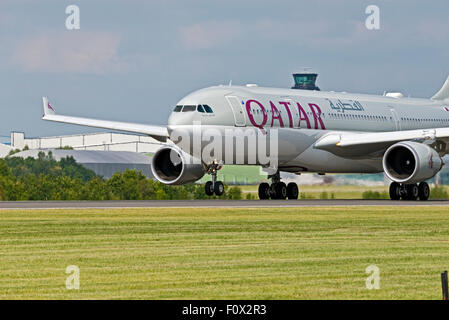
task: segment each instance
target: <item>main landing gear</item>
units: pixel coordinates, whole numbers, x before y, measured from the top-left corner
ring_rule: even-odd
[[[212,177],[212,181],[210,181],[206,182],[205,187],[205,192],[207,196],[211,196],[215,194],[215,195],[220,196],[224,194],[224,186],[223,182],[219,181],[217,181],[217,171],[221,169],[222,166],[215,162],[213,164],[209,166],[209,168],[208,172]]]
[[[267,183],[260,183],[258,190],[259,199],[263,200],[270,199],[276,199],[283,200],[288,199],[298,199],[299,192],[298,187],[296,183],[288,183],[288,185],[280,181],[280,176],[279,172],[274,175],[269,176],[272,180],[272,184],[270,185]]]
[[[424,201],[429,199],[430,193],[430,187],[426,182],[422,182],[418,184],[400,184],[396,182],[392,182],[389,188],[390,200],[420,200]]]

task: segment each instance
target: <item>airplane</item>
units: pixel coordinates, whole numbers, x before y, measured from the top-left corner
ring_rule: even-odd
[[[303,90],[263,87],[253,84],[242,86],[222,85],[205,88],[188,94],[177,103],[169,117],[167,126],[159,126],[58,115],[45,96],[43,100],[44,120],[144,134],[166,143],[154,155],[152,161],[152,173],[157,180],[165,184],[176,185],[195,182],[208,173],[212,179],[205,184],[206,195],[222,195],[224,191],[223,183],[217,180],[217,173],[223,164],[235,164],[237,156],[244,160],[237,164],[258,164],[269,172],[271,184],[261,183],[258,189],[259,199],[298,199],[298,185],[291,182],[287,185],[281,181],[280,172],[301,173],[384,173],[391,181],[389,193],[391,200],[429,200],[430,188],[426,180],[433,178],[442,168],[444,164],[442,157],[449,153],[449,76],[441,89],[430,99],[404,97],[401,93],[385,93],[381,95],[353,94],[344,92]],[[247,140],[249,136],[277,138],[275,166],[254,159],[253,154],[260,145],[247,141],[242,151],[236,151],[237,142],[232,139],[231,150],[225,148],[219,153],[213,152],[204,157],[188,143],[184,146],[179,138],[179,129],[193,136],[195,130],[201,130],[200,134],[212,129],[225,136],[230,129],[236,131]],[[206,145],[202,139],[199,147],[202,151]],[[231,151],[236,154],[228,156]]]

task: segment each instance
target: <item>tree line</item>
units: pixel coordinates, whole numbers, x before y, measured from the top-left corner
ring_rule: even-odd
[[[0,201],[50,200],[176,200],[199,199],[210,199],[204,194],[204,185],[192,184],[177,186],[168,186],[147,178],[140,171],[130,170],[115,173],[111,178],[106,179],[97,175],[92,171],[77,163],[73,157],[66,157],[58,161],[54,159],[50,151],[47,156],[44,152],[40,152],[37,159],[30,157],[25,159],[18,157],[9,157],[0,160]],[[225,194],[220,198],[231,199],[242,199],[242,190],[237,186],[230,187],[225,184]]]

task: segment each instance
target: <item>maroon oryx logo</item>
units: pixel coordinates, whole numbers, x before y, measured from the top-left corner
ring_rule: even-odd
[[[429,165],[430,169],[433,169],[434,162],[433,161],[433,154],[431,154],[429,162]]]

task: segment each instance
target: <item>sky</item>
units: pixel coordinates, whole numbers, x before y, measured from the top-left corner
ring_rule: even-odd
[[[22,131],[29,137],[63,135],[103,131],[96,129],[42,121],[41,96],[48,96],[57,113],[103,119],[163,125],[177,101],[194,90],[214,85],[255,83],[261,86],[291,87],[293,83],[291,74],[308,66],[319,73],[317,84],[323,90],[381,94],[385,91],[400,91],[414,97],[430,97],[438,91],[449,74],[449,0],[420,1],[414,0],[365,1],[359,0],[272,1],[258,0],[197,1],[145,0],[0,0],[0,136],[9,136],[11,131]],[[74,4],[80,9],[80,30],[66,29],[66,8]],[[365,8],[375,4],[380,10],[379,30],[367,30]]]

